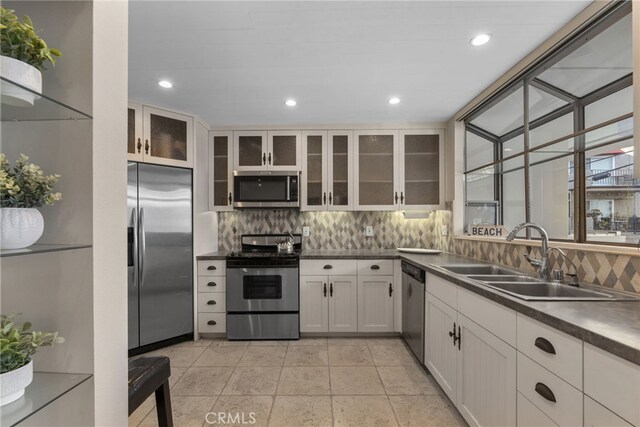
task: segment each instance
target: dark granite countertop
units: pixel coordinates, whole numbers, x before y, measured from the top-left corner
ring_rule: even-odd
[[[400,258],[400,253],[395,249],[357,249],[335,250],[313,250],[303,249],[300,258],[303,259],[325,259],[338,258],[361,259],[396,259]]]
[[[214,252],[210,252],[202,254],[196,256],[197,261],[208,260],[222,260],[226,259],[226,258],[229,253],[229,251],[218,251]]]

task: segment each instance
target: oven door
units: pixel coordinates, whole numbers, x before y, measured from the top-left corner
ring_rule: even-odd
[[[226,292],[227,312],[279,312],[284,311],[297,312],[299,308],[299,280],[297,267],[279,267],[275,268],[265,267],[253,268],[247,267],[227,268],[227,287]]]

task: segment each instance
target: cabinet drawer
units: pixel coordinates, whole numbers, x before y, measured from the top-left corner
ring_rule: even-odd
[[[519,392],[517,394],[517,427],[558,427],[558,424],[554,423],[550,418],[534,405]]]
[[[226,313],[198,313],[198,333],[222,333],[226,332]]]
[[[457,310],[458,300],[458,286],[455,285],[435,275],[427,273],[426,276],[426,291],[428,292],[453,308]]]
[[[341,275],[339,276],[348,275],[357,275],[357,261],[354,259],[341,260],[331,259],[322,259],[318,260],[301,260],[300,267],[300,275],[316,275],[314,276],[322,275],[330,276]]]
[[[197,270],[198,272],[198,276],[215,276],[226,275],[226,260],[211,260],[209,261],[198,261],[198,265]]]
[[[583,418],[583,393],[518,351],[517,358],[517,388],[519,392],[556,423],[562,426],[582,426]]]
[[[597,402],[585,395],[584,398],[584,427],[632,427],[630,424]]]
[[[458,289],[458,311],[515,348],[516,346],[516,312],[488,299],[463,289]]]
[[[640,426],[640,366],[624,360],[588,343],[584,343],[584,393],[588,395],[633,425]]]
[[[198,293],[198,312],[207,312],[222,313],[226,312],[226,293],[217,292],[213,293],[209,292],[207,293]]]
[[[374,275],[393,275],[393,260],[357,260],[358,275],[365,275],[369,276]]]
[[[517,346],[518,350],[568,382],[578,389],[582,391],[582,341],[523,315],[517,314]]]
[[[198,288],[198,292],[226,292],[226,276],[201,276],[197,278]]]

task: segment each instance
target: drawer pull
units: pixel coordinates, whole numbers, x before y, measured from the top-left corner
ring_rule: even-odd
[[[218,285],[214,282],[208,282],[207,285],[209,287],[214,287]]]
[[[207,301],[207,305],[216,305],[216,301],[212,300],[208,300],[210,301]]]
[[[556,352],[555,349],[552,343],[546,339],[542,337],[538,337],[535,341],[535,346],[545,352],[550,354],[554,354],[555,356]]]
[[[379,270],[380,268],[380,266],[378,265],[373,265],[369,268],[371,268],[371,270]]]
[[[323,269],[328,270],[333,269],[333,266],[329,264],[325,265],[324,265]]]
[[[207,323],[207,324],[212,326],[217,324],[217,322],[213,320],[209,320]]]
[[[210,271],[216,270],[216,267],[212,265],[211,265],[207,267],[207,270]]]
[[[535,391],[541,396],[545,399],[547,400],[555,403],[556,399],[554,394],[550,388],[544,384],[540,382],[538,382],[535,386]]]

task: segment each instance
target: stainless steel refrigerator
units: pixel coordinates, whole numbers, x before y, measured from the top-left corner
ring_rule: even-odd
[[[193,332],[193,302],[192,209],[192,170],[139,163],[128,163],[128,324],[128,346],[130,350],[156,343]]]

